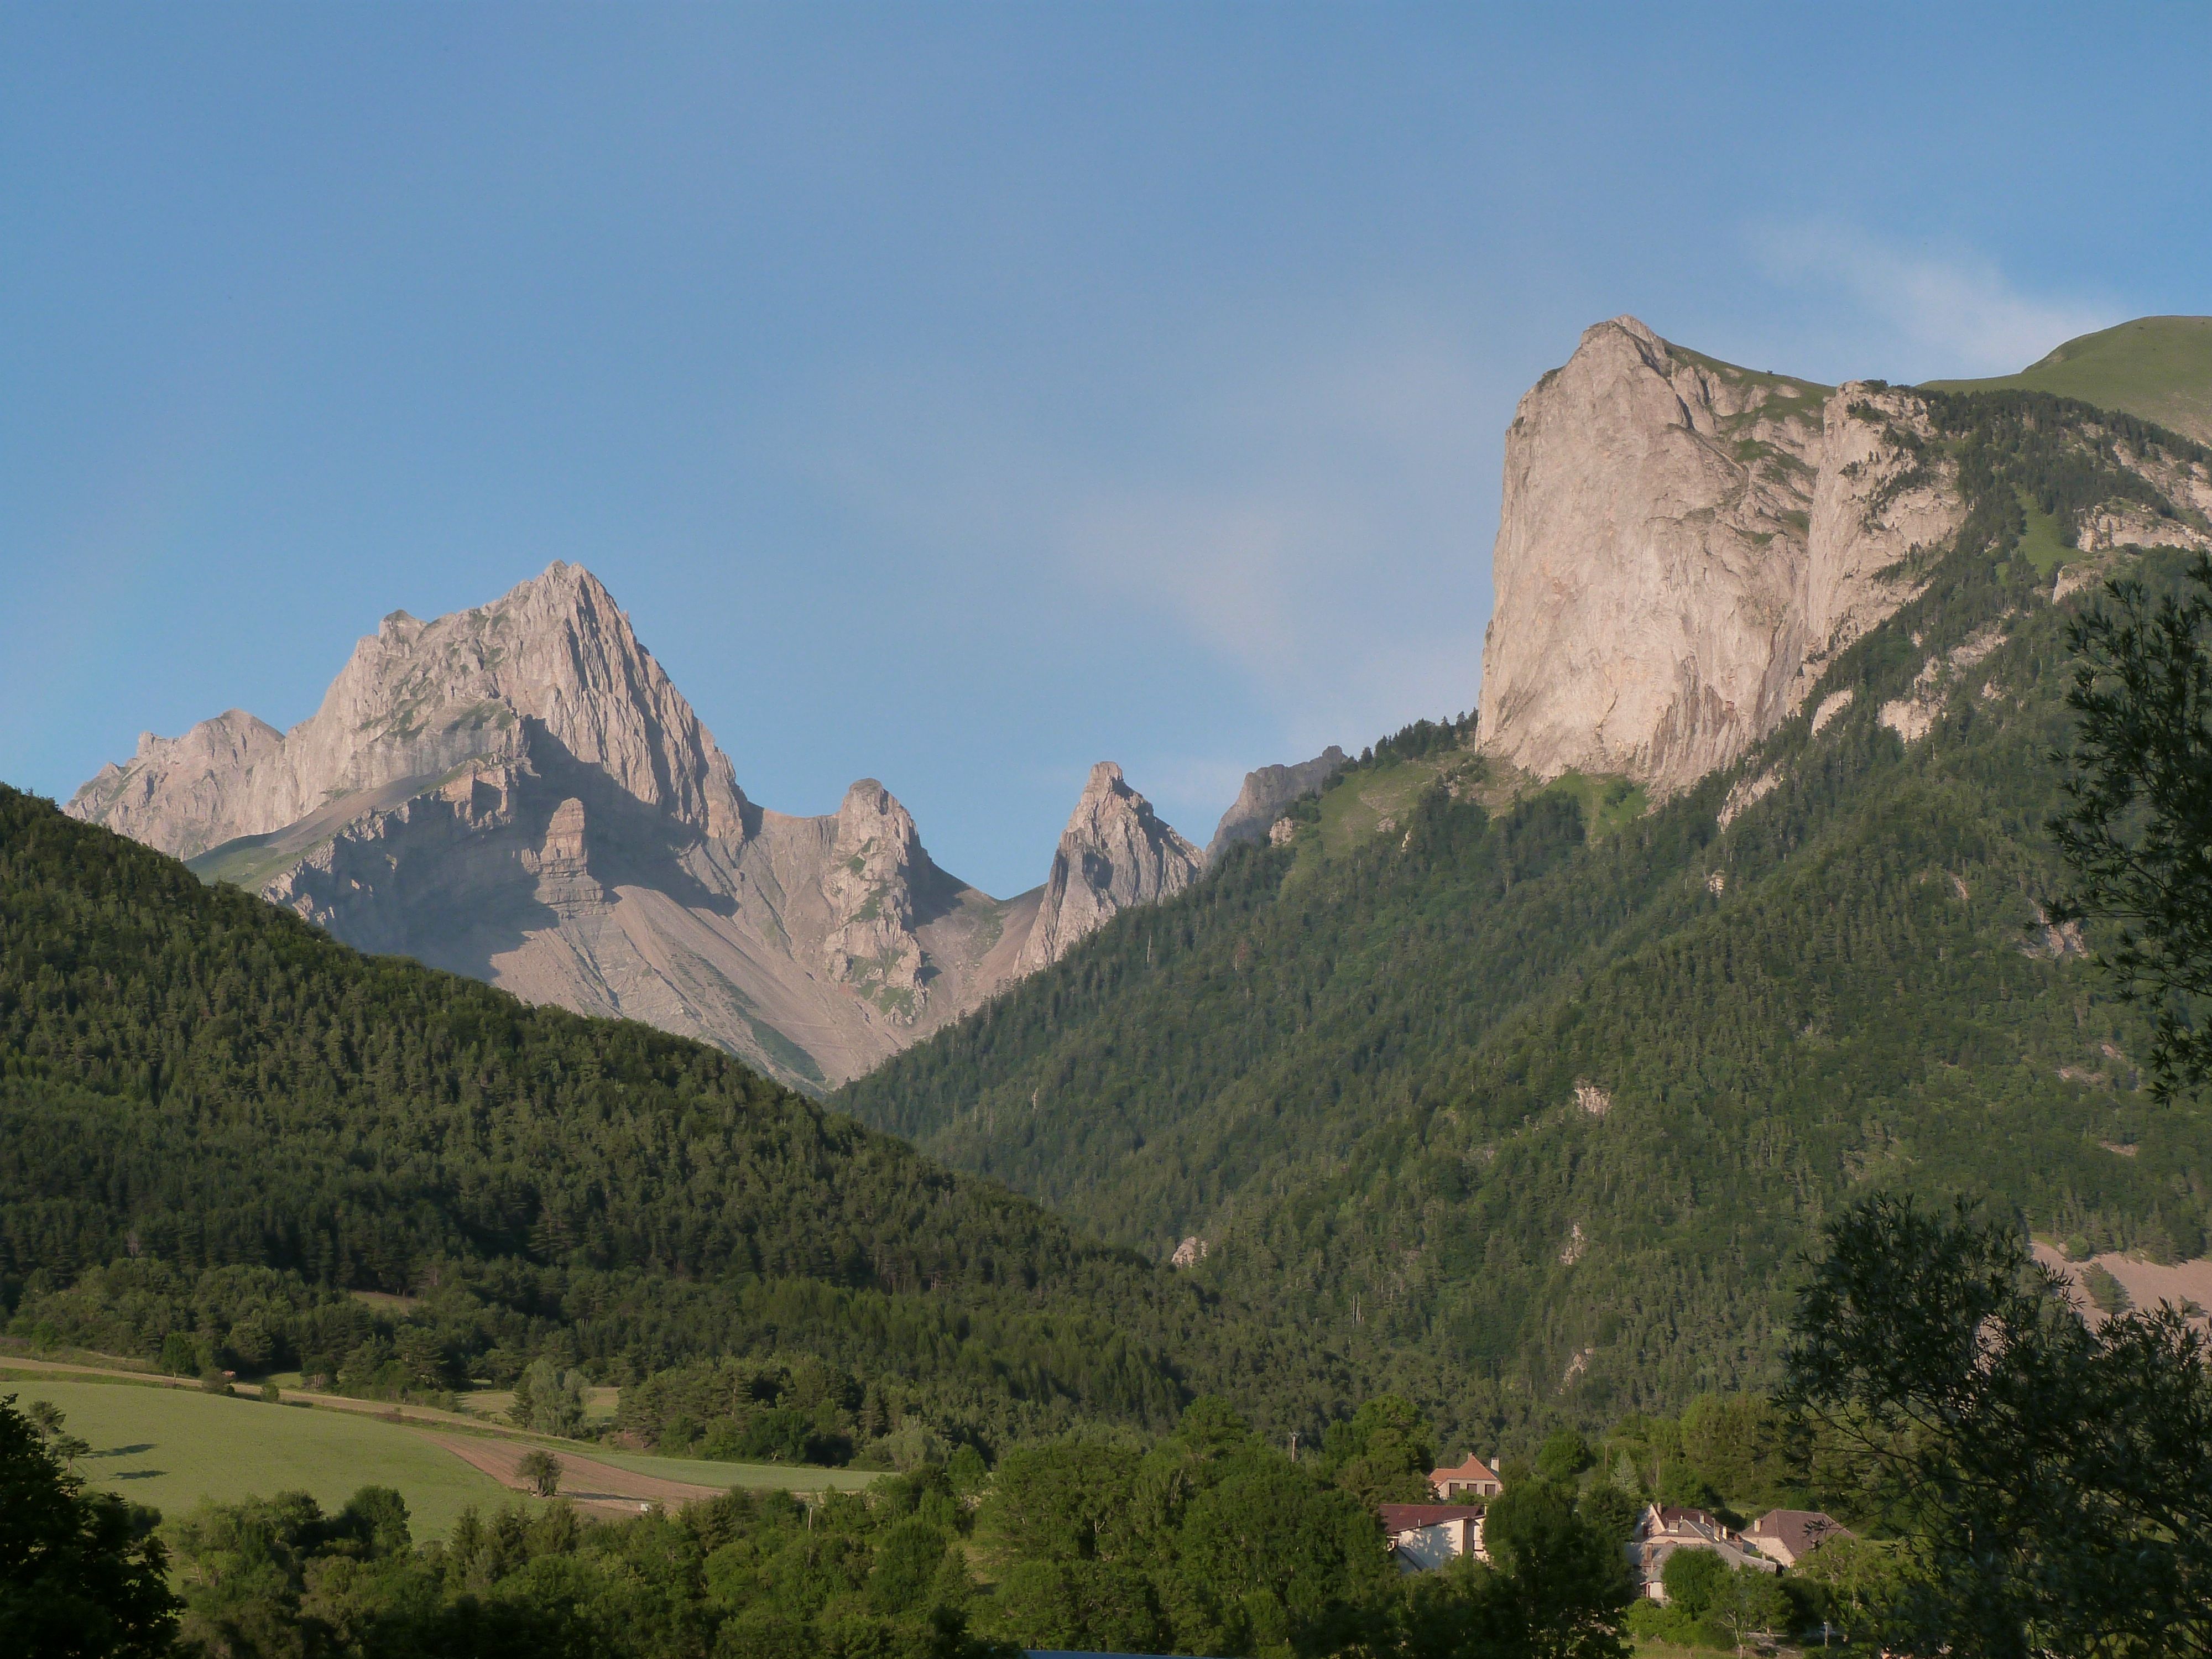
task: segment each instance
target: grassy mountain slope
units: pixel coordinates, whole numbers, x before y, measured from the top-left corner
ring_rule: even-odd
[[[226,1364],[339,1371],[356,1347],[391,1352],[427,1382],[513,1371],[534,1353],[607,1373],[716,1354],[805,1357],[903,1389],[915,1409],[945,1431],[996,1438],[1080,1423],[1164,1423],[1194,1386],[1227,1388],[1262,1416],[1302,1421],[1334,1407],[1324,1363],[1292,1334],[1248,1328],[1207,1292],[1124,1251],[1088,1243],[1024,1199],[962,1175],[761,1079],[717,1050],[635,1024],[587,1020],[400,959],[363,957],[288,915],[24,794],[0,788],[0,1291],[19,1322],[156,1354],[173,1329]],[[412,1294],[420,1303],[396,1330],[374,1324],[350,1290]]]
[[[2135,415],[2200,442],[2212,443],[2212,317],[2168,316],[2140,319],[2068,341],[2019,374],[1980,380],[1930,382],[1929,389],[1956,392],[2039,391]]]
[[[2081,507],[2142,483],[2116,470],[2111,418],[2044,396],[1935,399],[1975,500],[1958,545],[1931,558],[1922,597],[1837,660],[1807,708],[1735,771],[1626,823],[1611,792],[1577,779],[1505,805],[1457,757],[1400,830],[1330,850],[1327,797],[1293,845],[1243,851],[1174,904],[1125,914],[1055,969],[846,1090],[837,1103],[960,1166],[992,1173],[1109,1235],[1157,1253],[1187,1234],[1209,1245],[1194,1275],[1315,1328],[1421,1394],[1453,1434],[1484,1437],[1543,1414],[1601,1415],[1768,1378],[1792,1256],[1832,1205],[1875,1183],[1987,1194],[2045,1230],[2170,1254],[2201,1249],[2212,1195],[2212,1119],[2195,1108],[2147,1110],[2125,1057],[2140,1034],[2069,942],[2038,925],[2037,897],[2055,878],[2040,827],[2057,800],[2050,751],[2065,740],[2063,615],[2020,545],[2031,506],[2069,527]],[[1925,702],[1933,729],[1908,744],[1880,719],[1886,703]],[[1764,777],[1766,793],[1723,830],[1717,814],[1733,787]],[[2204,451],[2128,426],[2128,439],[2204,460]],[[1846,690],[1851,697],[1814,735],[1809,712]],[[1585,811],[1613,819],[1590,836]]]

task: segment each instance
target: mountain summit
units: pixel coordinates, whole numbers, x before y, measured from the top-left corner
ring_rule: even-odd
[[[544,760],[591,769],[607,787],[641,806],[709,836],[742,839],[744,801],[728,762],[599,581],[583,568],[558,562],[490,605],[425,623],[396,611],[358,645],[313,716],[285,734],[235,709],[171,741],[145,733],[131,763],[106,768],[72,798],[68,811],[178,856],[190,857],[239,836],[269,834],[338,802],[416,785],[473,763],[495,771]]]
[[[1180,892],[1197,880],[1205,869],[1205,855],[1157,816],[1149,801],[1127,785],[1117,763],[1097,763],[1061,838],[1034,925],[1018,961],[1023,973],[1047,967],[1121,909],[1156,902]]]
[[[2160,316],[2141,318],[2064,342],[2038,362],[2014,375],[1985,380],[1930,382],[1926,389],[1957,391],[2036,390],[2131,414],[2204,444],[2212,444],[2212,316]]]
[[[910,813],[875,779],[855,782],[834,815],[792,817],[749,802],[727,758],[601,583],[583,568],[558,562],[489,605],[426,622],[397,611],[357,645],[315,714],[286,733],[234,709],[169,739],[146,733],[129,763],[106,767],[72,797],[66,811],[188,860],[198,873],[256,890],[362,949],[403,954],[586,1013],[625,1016],[714,1042],[787,1081],[820,1089],[854,1076],[1059,952],[1113,908],[1181,890],[1196,856],[1112,770],[1117,805],[1083,798],[1089,851],[1127,872],[1054,886],[1050,919],[1038,916],[1045,889],[1000,902],[945,872],[930,858]]]

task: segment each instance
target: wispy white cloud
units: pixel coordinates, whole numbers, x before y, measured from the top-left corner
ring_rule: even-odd
[[[1045,411],[981,377],[943,368],[914,378],[856,377],[814,434],[866,430],[866,448],[827,441],[807,459],[891,540],[995,563],[1027,596],[1030,618],[1093,619],[1104,612],[1164,628],[1208,655],[1269,710],[1284,752],[1223,757],[1219,732],[1194,719],[1188,753],[1158,755],[1156,795],[1184,829],[1226,805],[1246,766],[1303,758],[1332,741],[1355,747],[1410,719],[1471,708],[1476,698],[1496,507],[1496,444],[1521,387],[1500,381],[1454,331],[1418,316],[1397,313],[1315,325],[1296,359],[1218,349],[1188,353],[1163,376],[1138,385],[1078,386]],[[1066,625],[1072,654],[1091,648],[1080,622]],[[1082,663],[1068,661],[1070,682],[1085,678]]]
[[[2011,373],[2027,366],[2066,339],[2118,323],[2130,314],[2124,304],[2106,295],[2036,295],[2025,292],[1990,258],[1971,252],[1906,246],[1853,227],[1822,220],[1770,225],[1753,233],[1753,246],[1764,272],[1777,282],[1840,293],[1913,360],[1905,378],[1926,379]]]

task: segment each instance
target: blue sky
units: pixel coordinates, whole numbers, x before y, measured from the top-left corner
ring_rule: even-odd
[[[854,776],[878,775],[912,808],[940,862],[999,893],[1035,884],[1090,763],[1107,757],[1200,841],[1245,770],[1474,702],[1504,429],[1518,394],[1595,320],[1626,312],[1706,352],[1818,378],[1922,379],[2016,368],[2069,335],[2144,313],[2212,312],[2212,8],[932,6],[11,7],[0,11],[0,779],[60,797],[136,740],[239,705],[283,726],[308,715],[355,639],[398,607],[426,616],[486,600],[561,557],[599,572],[767,805],[826,811]]]

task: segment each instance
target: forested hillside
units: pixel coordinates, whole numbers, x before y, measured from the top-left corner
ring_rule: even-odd
[[[2140,1028],[2108,995],[2074,935],[2039,922],[2058,872],[2043,826],[2059,800],[2068,615],[2094,598],[2094,584],[2054,605],[2052,575],[2085,513],[2106,501],[2187,516],[2115,457],[2115,445],[2201,469],[2212,454],[2185,439],[2044,394],[1932,397],[1936,439],[1957,459],[1972,512],[1954,544],[1927,553],[1921,596],[1836,660],[1803,708],[1739,768],[1625,823],[1627,792],[1583,779],[1528,793],[1461,752],[1405,820],[1342,848],[1323,836],[1330,802],[1310,803],[1296,842],[1232,852],[1216,876],[1170,905],[1122,915],[1056,969],[850,1087],[835,1103],[1159,1257],[1191,1236],[1206,1246],[1192,1274],[1343,1341],[1438,1411],[1449,1440],[1486,1438],[1531,1417],[1677,1407],[1696,1390],[1764,1383],[1775,1366],[1777,1316],[1810,1227],[1844,1197],[1879,1186],[1990,1195],[2039,1231],[2173,1255],[2203,1249],[2212,1180],[2212,1124],[2194,1103],[2151,1110],[2131,1065]],[[1331,786],[1354,792],[1386,759],[1376,756]],[[2179,559],[2154,553],[2145,569],[2170,579]]]
[[[1196,1387],[1231,1392],[1267,1420],[1307,1421],[1340,1407],[1328,1364],[1295,1333],[1255,1329],[1206,1291],[1123,1250],[1089,1245],[1034,1206],[769,1084],[716,1050],[634,1024],[584,1019],[397,958],[366,958],[254,897],[199,882],[179,863],[0,788],[0,1291],[20,1334],[255,1371],[295,1366],[384,1389],[447,1388],[471,1376],[507,1382],[538,1357],[611,1381],[707,1355],[802,1361],[842,1382],[848,1427],[877,1435],[908,1416],[949,1438],[994,1441],[1082,1424],[1166,1424]]]

